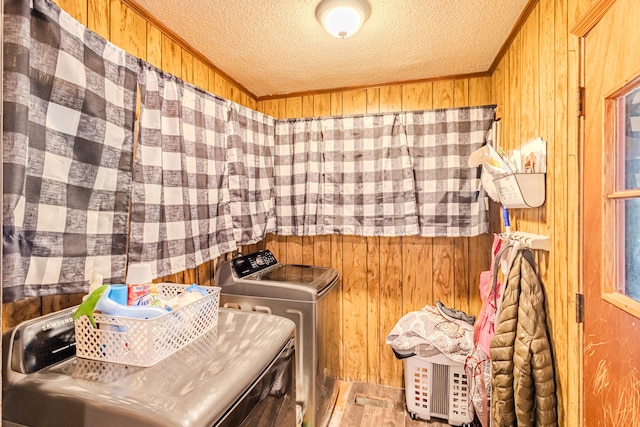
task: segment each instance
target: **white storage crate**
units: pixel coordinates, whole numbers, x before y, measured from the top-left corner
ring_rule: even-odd
[[[169,356],[195,339],[217,326],[220,295],[220,287],[200,287],[207,291],[208,295],[187,305],[153,319],[139,319],[99,314],[93,314],[98,328],[94,328],[86,315],[75,320],[76,346],[76,355],[81,358],[146,367],[151,366]],[[169,299],[184,291],[189,285],[180,285],[169,283],[158,283],[157,287],[160,298]]]
[[[472,422],[474,417],[473,407],[469,394],[469,387],[463,364],[455,362],[441,354],[429,357],[414,356],[404,359],[405,389],[407,408],[413,420],[418,418],[429,420],[433,417],[442,418],[448,420],[449,424],[458,426]]]

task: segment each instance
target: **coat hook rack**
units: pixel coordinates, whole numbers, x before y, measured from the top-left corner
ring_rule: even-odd
[[[512,241],[516,241],[522,245],[533,250],[540,250],[549,251],[550,245],[550,240],[549,236],[540,235],[517,231],[512,232],[504,233],[503,232],[502,236],[507,239]]]

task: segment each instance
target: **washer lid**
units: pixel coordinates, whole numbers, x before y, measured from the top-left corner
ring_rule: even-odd
[[[218,282],[222,295],[237,295],[285,300],[314,302],[323,297],[336,283],[339,275],[336,269],[324,267],[288,264],[278,264],[269,268],[241,278],[234,275],[223,275],[226,279]]]

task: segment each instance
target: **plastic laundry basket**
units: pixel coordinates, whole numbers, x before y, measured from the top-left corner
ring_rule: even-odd
[[[433,417],[442,418],[448,420],[449,424],[458,426],[472,422],[474,415],[472,403],[469,396],[469,387],[463,364],[456,362],[441,354],[429,357],[415,356],[403,359],[405,376],[405,391],[407,408],[413,420],[418,418],[429,420]]]

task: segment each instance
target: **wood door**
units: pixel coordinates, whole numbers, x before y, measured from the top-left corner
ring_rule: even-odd
[[[640,248],[640,239],[629,239],[629,221],[639,221],[629,217],[628,200],[634,207],[638,200],[640,184],[620,184],[620,177],[628,163],[630,144],[615,146],[616,138],[625,137],[629,131],[616,126],[616,111],[625,109],[615,102],[640,84],[640,8],[637,0],[602,1],[610,7],[584,38],[584,75],[585,95],[584,136],[582,240],[583,244],[583,278],[585,299],[584,316],[583,382],[584,386],[583,413],[585,426],[640,426],[640,327],[640,302],[626,294],[626,285],[634,280],[623,267],[632,261],[624,251],[625,246]],[[640,139],[634,144],[640,145]]]

